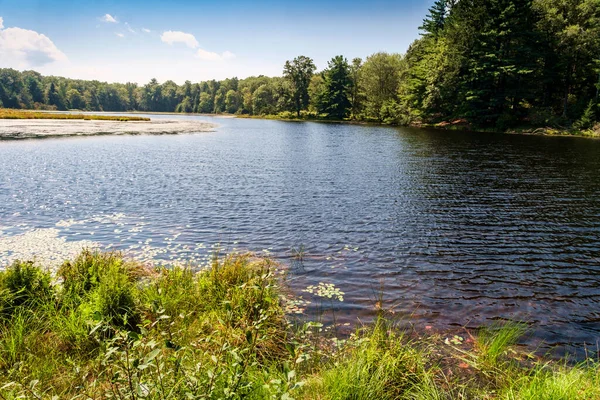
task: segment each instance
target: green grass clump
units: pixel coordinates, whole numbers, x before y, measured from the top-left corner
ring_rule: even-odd
[[[523,332],[523,325],[509,323],[482,330],[471,346],[456,335],[451,339],[436,336],[420,337],[400,330],[382,316],[374,324],[362,327],[348,338],[337,337],[320,323],[310,321],[295,327],[287,321],[283,299],[289,295],[282,286],[277,265],[268,259],[239,254],[215,258],[209,268],[198,272],[185,268],[149,268],[126,260],[118,253],[83,251],[77,258],[62,265],[55,278],[33,263],[16,262],[0,274],[0,297],[2,308],[0,323],[0,399],[32,398],[101,399],[305,399],[385,399],[439,400],[444,399],[600,399],[600,370],[593,360],[575,367],[560,364],[542,363],[511,349]]]
[[[509,321],[502,324],[496,324],[482,329],[477,339],[477,346],[479,351],[478,356],[479,361],[490,366],[497,366],[500,359],[510,347],[516,344],[521,337],[525,334],[527,327],[525,324]]]
[[[15,261],[4,273],[0,274],[0,314],[5,317],[10,317],[13,312],[20,307],[31,308],[44,304],[49,300],[52,294],[51,277],[49,273],[43,271],[31,262],[27,262]]]
[[[504,399],[509,400],[579,400],[600,399],[600,366],[595,364],[590,365],[588,364],[573,367],[563,366],[553,369],[546,366],[538,367],[532,374],[518,380],[505,392]]]
[[[328,367],[309,379],[302,392],[305,398],[333,399],[366,399],[390,399],[406,398],[423,378],[424,365],[421,353],[415,347],[408,345],[403,337],[392,331],[388,331],[386,322],[380,319],[372,329],[358,334],[355,340],[347,343],[338,354],[329,361]]]

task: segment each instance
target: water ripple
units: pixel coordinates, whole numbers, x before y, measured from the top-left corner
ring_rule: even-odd
[[[205,263],[215,247],[267,252],[292,265],[290,285],[301,295],[306,287],[332,283],[345,293],[343,302],[336,303],[336,318],[344,322],[373,318],[378,297],[414,326],[474,327],[498,318],[518,318],[534,323],[531,339],[578,350],[600,338],[600,142],[568,138],[528,137],[306,123],[230,119],[219,121],[218,131],[201,135],[67,138],[0,143],[0,243],[38,229],[65,243],[92,242],[104,248],[117,249],[144,261]],[[304,248],[303,262],[295,262],[291,249]],[[317,312],[318,302],[313,301],[305,311]]]

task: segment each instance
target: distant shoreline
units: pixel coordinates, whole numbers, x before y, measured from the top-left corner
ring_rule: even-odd
[[[442,123],[438,124],[410,124],[405,127],[424,129],[432,129],[442,131],[456,131],[486,133],[536,136],[561,137],[574,137],[590,139],[600,139],[600,126],[593,129],[583,131],[579,130],[559,129],[549,127],[525,128],[516,128],[504,131],[492,129],[473,128],[467,125],[448,123]],[[404,125],[393,125],[380,122],[368,121],[301,118],[285,118],[274,115],[257,116],[245,115],[234,116],[243,119],[255,119],[272,120],[288,122],[307,122],[328,123],[371,126],[394,127],[401,127]]]
[[[29,119],[69,120],[73,121],[80,120],[116,121],[121,122],[150,122],[151,118],[135,117],[128,117],[123,114],[158,115],[187,116],[202,116],[218,118],[228,118],[249,119],[270,120],[288,122],[308,122],[389,127],[400,127],[403,125],[393,125],[375,121],[343,120],[311,118],[288,118],[276,115],[265,115],[261,116],[251,115],[241,115],[222,113],[218,114],[210,113],[186,113],[142,111],[126,111],[122,112],[112,111],[105,111],[91,112],[79,110],[63,111],[17,110],[11,109],[0,109],[0,120]],[[411,124],[407,126],[411,128],[430,129],[442,131],[455,131],[487,133],[535,136],[560,137],[573,137],[589,139],[600,139],[600,127],[588,130],[559,129],[550,127],[524,128],[516,128],[503,131],[492,129],[473,128],[466,124],[450,122],[435,124]],[[23,117],[12,118],[3,116],[5,110],[15,114],[24,116],[30,114],[37,115],[31,118]],[[178,133],[169,128],[165,133],[174,134]],[[2,130],[0,126],[0,138],[2,138]],[[110,132],[102,132],[102,134],[110,134]],[[39,116],[40,115],[48,116],[48,118]],[[70,117],[57,117],[61,115]],[[56,136],[66,136],[62,134]]]

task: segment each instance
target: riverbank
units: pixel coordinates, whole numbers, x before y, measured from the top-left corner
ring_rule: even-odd
[[[375,325],[359,327],[351,337],[337,337],[335,328],[291,317],[300,311],[298,301],[285,288],[285,269],[269,259],[237,254],[214,259],[210,267],[197,273],[181,268],[151,268],[123,259],[118,253],[94,253],[85,250],[74,260],[64,263],[55,278],[35,264],[17,262],[0,275],[0,394],[2,398],[70,398],[77,395],[84,398],[176,398],[415,399],[473,398],[482,399],[600,399],[600,370],[597,362],[590,360],[575,366],[539,359],[516,345],[525,328],[520,324],[508,323],[473,332],[450,336],[398,330],[383,309]],[[317,293],[324,298],[341,296],[340,292],[325,286]]]
[[[600,123],[596,124],[593,128],[585,130],[570,128],[536,127],[521,127],[500,131],[496,129],[474,128],[463,120],[444,122],[435,124],[411,123],[408,127],[442,130],[525,135],[593,138],[596,139],[600,138]],[[150,122],[151,118],[133,116],[113,115],[109,112],[94,115],[59,112],[45,112],[30,110],[0,109],[0,119],[11,120],[29,120],[33,119],[50,120],[136,122]],[[321,118],[305,111],[299,118],[296,114],[288,112],[276,115],[263,115],[259,116],[243,114],[219,114],[131,111],[126,114],[148,114],[182,116],[180,115],[204,116],[224,118],[261,119],[291,122],[311,122],[374,126],[395,126],[397,125],[382,122],[345,119],[344,120]],[[116,125],[112,128],[116,134],[136,133],[163,134],[189,133],[194,131],[195,127],[180,125],[181,132],[176,131],[178,127],[166,124],[176,122],[175,121],[152,121],[153,123],[163,125],[159,128],[145,129],[132,129],[130,125],[125,129]],[[111,127],[107,125],[93,127],[91,135],[104,134],[110,134]],[[65,133],[57,133],[57,135],[86,135],[85,129],[76,126],[74,131],[68,128]],[[0,138],[5,137],[18,138],[18,132],[5,133],[0,125]],[[55,136],[46,131],[32,135],[24,134],[24,137],[39,136]],[[63,126],[57,128],[64,130]]]
[[[413,128],[423,128],[447,131],[460,131],[503,134],[515,134],[526,135],[549,136],[577,137],[592,138],[600,138],[600,123],[596,124],[593,128],[585,130],[580,130],[572,128],[530,127],[513,128],[503,131],[495,129],[474,128],[463,121],[453,121],[434,124],[414,123],[407,125]],[[319,118],[313,115],[304,114],[299,117],[291,113],[287,113],[283,115],[267,115],[261,116],[241,115],[237,115],[236,118],[257,119],[262,119],[292,122],[314,122],[374,126],[397,126],[397,125],[374,121],[366,121],[345,119],[341,120]]]
[[[121,116],[101,115],[94,115],[70,113],[49,112],[29,110],[21,110],[0,108],[0,119],[16,119],[20,120],[27,119],[39,119],[62,120],[91,120],[129,122],[148,122],[152,119],[144,117]]]

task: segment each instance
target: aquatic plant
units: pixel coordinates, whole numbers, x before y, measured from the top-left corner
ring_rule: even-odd
[[[331,299],[336,299],[341,302],[345,301],[343,297],[345,293],[335,286],[334,284],[328,283],[319,282],[318,285],[311,285],[302,291],[312,294],[319,297]]]

